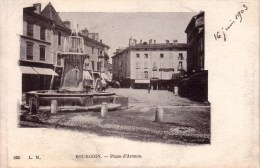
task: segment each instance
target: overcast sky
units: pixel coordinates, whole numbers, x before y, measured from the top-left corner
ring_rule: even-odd
[[[184,32],[188,24],[191,19],[196,13],[186,12],[188,13],[100,13],[94,12],[90,13],[84,12],[85,13],[60,12],[59,15],[63,21],[67,20],[71,21],[71,25],[78,24],[80,29],[87,28],[91,32],[99,33],[99,39],[102,39],[103,43],[104,43],[110,46],[108,53],[110,58],[118,47],[127,47],[130,37],[137,39],[138,44],[141,38],[143,42],[145,41],[149,42],[149,39],[155,39],[157,43],[164,43],[167,39],[171,41],[175,39],[182,43],[186,43],[186,33]]]

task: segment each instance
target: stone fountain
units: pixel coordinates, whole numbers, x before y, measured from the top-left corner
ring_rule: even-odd
[[[29,110],[29,114],[36,114],[43,109],[50,109],[51,104],[53,101],[57,102],[59,110],[66,111],[66,109],[70,109],[67,111],[82,111],[90,109],[94,106],[98,106],[105,102],[112,105],[111,107],[124,107],[124,108],[128,106],[128,97],[119,96],[114,93],[96,90],[98,82],[91,79],[91,73],[93,75],[90,67],[89,61],[90,63],[88,54],[84,50],[84,39],[78,36],[76,31],[64,41],[64,52],[58,56],[63,59],[64,65],[63,72],[61,78],[61,82],[59,90],[42,90],[27,92],[26,95],[26,105]],[[52,87],[54,75],[51,82]],[[89,76],[83,75],[88,74]]]

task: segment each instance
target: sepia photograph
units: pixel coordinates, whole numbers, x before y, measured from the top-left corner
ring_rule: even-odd
[[[51,0],[1,0],[0,5],[0,91],[1,95],[0,108],[0,167],[21,168],[69,168],[105,168],[109,167],[144,168],[152,167],[165,168],[208,168],[212,167],[231,168],[260,168],[259,151],[260,147],[259,140],[259,76],[259,2],[255,0],[242,1],[236,0],[219,1],[189,0],[185,1],[177,0],[122,0],[81,0],[73,1]]]
[[[105,136],[123,137],[135,141],[142,141],[175,144],[195,145],[204,144],[210,144],[210,104],[208,100],[208,71],[204,67],[206,55],[204,51],[205,27],[204,21],[205,15],[204,11],[196,12],[151,12],[115,13],[57,12],[51,2],[44,6],[40,3],[36,3],[23,9],[23,33],[20,40],[20,55],[19,64],[22,75],[22,101],[19,113],[19,128],[49,128],[74,130]]]

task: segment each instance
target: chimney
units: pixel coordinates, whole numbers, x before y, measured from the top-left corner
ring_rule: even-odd
[[[152,39],[149,40],[149,45],[152,44]]]
[[[140,40],[140,44],[142,44],[142,40]]]
[[[169,44],[169,40],[166,40],[166,44]]]
[[[102,39],[100,39],[100,43],[102,43]]]
[[[131,36],[129,39],[129,47],[132,46],[133,46],[133,40]]]
[[[35,3],[37,4],[33,4],[33,8],[34,6],[36,8],[35,13],[40,14],[41,12],[41,3]]]
[[[154,40],[154,44],[156,44],[156,40]]]
[[[137,42],[136,38],[135,40],[134,38],[133,41],[132,46],[135,46]]]
[[[173,44],[177,44],[177,40],[175,40],[177,39],[173,40]]]
[[[70,28],[70,21],[67,20],[62,23],[65,25],[69,30]],[[83,31],[85,30],[82,30],[83,35],[84,34]]]

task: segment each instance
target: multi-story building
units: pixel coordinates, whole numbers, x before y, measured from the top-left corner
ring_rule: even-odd
[[[50,89],[50,84],[53,77],[61,75],[62,70],[55,70],[57,73],[54,72],[54,67],[59,64],[57,61],[57,54],[62,51],[62,45],[65,38],[70,34],[70,30],[63,24],[58,14],[50,3],[41,11],[41,4],[37,3],[30,7],[24,8],[23,13],[23,33],[20,40],[20,57],[19,64],[22,71],[22,91]]]
[[[205,60],[204,43],[205,39],[204,28],[204,12],[200,12],[200,13],[191,18],[191,20],[188,25],[185,31],[186,34],[187,32],[187,43],[189,44],[189,48],[187,54],[187,75],[186,79],[179,83],[179,92],[181,96],[188,97],[195,100],[203,101],[207,101],[208,99],[208,72],[205,68]]]
[[[187,54],[187,70],[188,74],[190,74],[196,72],[203,71],[204,69],[204,62],[205,58],[204,49],[204,12],[200,12],[200,13],[193,17],[192,18],[187,27],[185,31],[186,34],[187,32],[187,43],[189,44],[189,48]]]
[[[41,4],[37,3],[30,7],[23,8],[23,33],[20,40],[20,55],[19,64],[22,71],[22,91],[24,92],[34,90],[57,89],[59,88],[64,65],[64,63],[60,53],[64,52],[64,43],[68,36],[71,35],[71,28],[69,20],[63,22],[54,8],[50,3],[41,11]],[[102,40],[98,41],[98,33],[93,33],[85,36],[83,32],[78,34],[84,38],[84,50],[90,57],[93,73],[96,79],[101,74],[101,78],[107,78],[108,71],[108,67],[107,63],[109,58],[107,54],[108,46],[102,43]]]
[[[180,72],[186,71],[187,63],[186,65],[187,51],[187,44],[181,43],[177,43],[177,40],[173,40],[173,44],[168,41],[170,40],[166,40],[166,43],[156,43],[156,41],[149,40],[149,43],[145,43],[147,42],[136,44],[136,39],[129,38],[129,47],[126,48],[120,51],[118,50],[112,58],[113,74],[113,79],[121,81],[121,85],[126,87],[141,88],[146,88],[150,84],[153,89],[164,89],[168,88],[171,84],[172,79],[175,74],[180,74]]]
[[[107,53],[110,47],[102,42],[102,40],[98,38],[98,33],[91,33],[97,35],[95,36],[96,37],[88,35],[90,34],[85,28],[85,31],[81,31],[81,33],[79,33],[79,36],[83,37],[84,41],[84,49],[86,53],[90,56],[90,62],[93,75],[93,79],[95,80],[100,77],[106,80],[110,80],[108,76],[109,75],[108,68],[108,63],[109,57]],[[95,37],[93,38],[90,37]]]

